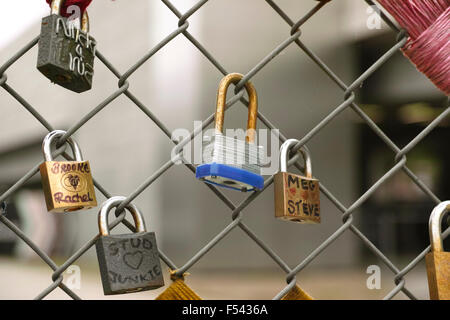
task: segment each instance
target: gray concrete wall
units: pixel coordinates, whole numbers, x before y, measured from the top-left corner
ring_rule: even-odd
[[[85,158],[90,161],[95,178],[113,195],[127,195],[170,158],[172,143],[138,108],[122,95],[76,132],[75,137],[82,148]],[[131,91],[172,130],[179,128],[193,129],[193,120],[203,120],[214,111],[217,86],[222,76],[195,47],[180,35],[154,56],[129,79]],[[135,202],[144,212],[149,229],[156,231],[160,247],[178,264],[182,264],[230,222],[230,211],[183,166],[175,166],[137,198]],[[287,137],[300,139],[331,111],[343,101],[343,93],[298,47],[292,45],[252,79],[259,95],[260,109]],[[289,35],[289,27],[266,3],[256,0],[230,1],[211,1],[189,19],[189,30],[229,72],[246,73]],[[92,35],[98,40],[98,48],[122,73],[177,27],[177,18],[160,2],[135,0],[135,6],[126,1],[105,1],[93,4],[90,10]],[[95,65],[94,89],[79,95],[49,83],[35,68],[37,51],[36,46],[7,71],[9,84],[37,109],[57,129],[67,129],[117,89],[117,80],[97,58]],[[301,260],[341,225],[340,213],[326,198],[322,196],[322,224],[309,226],[286,223],[274,219],[272,186],[244,211],[246,224],[292,265]],[[353,56],[348,42],[366,34],[365,19],[356,21],[349,17],[366,15],[365,5],[354,6],[355,1],[341,0],[332,3],[303,27],[302,40],[348,84],[356,77]],[[345,111],[308,143],[313,160],[314,174],[347,206],[358,197],[356,187],[355,130],[350,124],[351,114]],[[42,159],[38,147],[25,154],[1,155],[3,151],[41,140],[47,132],[26,110],[2,89],[0,99],[2,122],[0,129],[0,183],[16,180]],[[274,266],[273,261],[237,228],[199,263],[198,267]],[[313,265],[347,265],[355,262],[358,256],[353,236],[346,234],[315,261]],[[75,247],[79,247],[96,232],[96,210],[63,217],[66,233],[77,237]],[[4,61],[39,33],[39,21],[37,20],[27,31],[0,51],[0,63]],[[311,1],[279,1],[280,6],[298,20],[315,2]],[[247,111],[238,103],[227,113],[226,128],[244,127]],[[197,1],[172,1],[183,13]],[[236,203],[242,201],[245,195],[224,191]],[[94,250],[89,250],[90,257],[94,256]],[[35,175],[34,180],[39,182],[39,175]],[[105,200],[98,192],[99,201]]]

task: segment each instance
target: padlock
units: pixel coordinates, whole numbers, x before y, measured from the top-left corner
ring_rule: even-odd
[[[196,293],[188,286],[186,285],[185,280],[186,273],[182,275],[177,275],[175,270],[169,270],[170,273],[170,277],[172,281],[171,285],[164,290],[155,300],[202,300],[200,296]]]
[[[74,155],[75,161],[52,161],[51,146],[54,139],[62,136],[67,132],[60,130],[55,130],[47,135],[44,139],[42,146],[45,161],[40,166],[41,178],[48,212],[69,212],[96,207],[97,205],[90,165],[88,161],[83,161],[81,151],[76,142],[69,137],[66,142],[70,145]]]
[[[146,231],[145,223],[143,218],[136,206],[132,204],[127,205],[126,208],[132,215],[135,223],[136,233],[115,235],[110,235],[108,221],[108,214],[111,209],[120,205],[127,198],[119,196],[108,199],[104,202],[99,212],[98,221],[100,236],[96,242],[96,248],[104,294],[109,295],[129,293],[154,289],[164,286],[164,282],[160,262],[156,240],[155,233]]]
[[[306,177],[287,172],[287,165],[289,157],[289,149],[300,141],[293,139],[289,139],[284,142],[280,149],[280,171],[274,177],[275,199],[275,217],[293,222],[304,223],[320,223],[320,197],[319,180],[312,178],[312,168],[310,155],[306,147],[300,148],[298,152],[302,154],[305,161],[305,169]]]
[[[430,217],[429,224],[430,241],[431,247],[431,252],[426,255],[426,263],[429,287],[430,299],[435,300],[450,300],[450,252],[444,252],[443,241],[441,235],[441,224],[445,215],[450,209],[450,201],[445,201],[436,206],[432,212]]]
[[[315,299],[308,294],[308,293],[303,290],[297,285],[296,285],[280,300],[313,300]]]
[[[223,133],[223,126],[226,102],[227,89],[231,83],[236,84],[243,78],[243,74],[233,73],[224,77],[220,83],[217,98],[217,104],[215,116],[215,135],[212,137],[205,137],[203,144],[203,164],[196,167],[196,178],[208,183],[244,192],[256,190],[261,190],[264,186],[264,180],[261,174],[261,164],[263,160],[263,148],[254,143],[255,138],[258,107],[257,95],[254,86],[249,82],[246,83],[245,87],[249,97],[248,116],[246,138],[246,142],[233,137],[226,137]]]
[[[80,93],[91,89],[94,70],[94,62],[96,46],[96,41],[88,34],[89,30],[89,18],[86,10],[81,19],[81,30],[67,27],[67,18],[61,16],[60,11],[61,5],[64,0],[53,0],[51,7],[51,15],[43,18],[41,26],[41,33],[38,45],[38,56],[37,69],[49,79],[53,82],[72,91]]]

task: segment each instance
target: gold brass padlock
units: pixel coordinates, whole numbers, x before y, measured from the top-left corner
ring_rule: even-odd
[[[450,252],[444,252],[443,243],[441,236],[441,224],[444,216],[450,209],[450,201],[445,201],[436,206],[432,212],[429,222],[429,228],[431,248],[431,252],[426,255],[426,263],[430,296],[430,299],[435,300],[450,300]]]
[[[76,143],[70,138],[66,141],[71,147],[76,161],[53,161],[51,153],[51,145],[54,139],[62,136],[67,132],[60,130],[55,130],[47,135],[44,139],[42,149],[44,154],[45,162],[40,165],[40,170],[42,182],[48,212],[68,212],[91,208],[97,206],[97,204],[91,172],[90,166],[88,161],[83,161],[81,151]]]
[[[179,276],[176,274],[176,270],[170,270],[170,277],[173,283],[163,291],[155,300],[202,300],[192,289],[185,284],[185,277],[187,273]]]
[[[281,300],[314,300],[314,298],[312,297],[298,286],[299,285],[295,285]]]
[[[289,139],[283,143],[280,149],[280,162],[281,170],[274,176],[275,194],[275,217],[293,222],[304,223],[320,223],[320,199],[319,180],[312,178],[312,167],[309,152],[306,147],[302,147],[299,151],[303,156],[305,161],[305,169],[306,177],[294,174],[288,173],[287,170],[288,157],[290,148],[300,141],[293,139]]]

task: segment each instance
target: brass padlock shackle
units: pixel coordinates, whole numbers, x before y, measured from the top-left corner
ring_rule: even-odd
[[[289,159],[289,152],[291,148],[299,142],[298,140],[294,139],[288,139],[281,145],[280,150],[280,172],[287,172],[288,163]],[[302,146],[297,152],[302,154],[305,162],[305,174],[307,178],[313,178],[312,173],[312,164],[310,154],[308,149],[306,146]]]
[[[57,138],[61,137],[66,134],[66,131],[60,130],[55,130],[46,135],[43,141],[42,148],[43,153],[44,155],[45,161],[53,161],[52,155],[51,152],[51,145],[54,139]],[[81,150],[78,145],[72,138],[68,138],[66,141],[70,146],[72,150],[75,160],[79,162],[83,161]]]
[[[108,221],[108,215],[112,208],[117,207],[127,198],[123,196],[115,196],[108,199],[103,203],[99,212],[98,219],[98,223],[100,234],[103,236],[108,236],[110,233]],[[135,205],[130,203],[125,207],[132,215],[135,225],[137,233],[142,232],[146,232],[145,222],[139,210]]]
[[[429,229],[431,249],[432,252],[443,252],[444,250],[443,245],[443,241],[441,235],[441,227],[442,221],[445,215],[450,209],[450,201],[444,201],[436,206],[433,210],[430,216],[429,223]]]
[[[227,91],[230,84],[237,84],[244,76],[238,73],[232,73],[225,76],[221,81],[219,85],[217,97],[217,104],[215,116],[215,126],[216,132],[223,134],[223,127],[225,112]],[[247,130],[246,141],[249,143],[254,143],[255,139],[256,126],[258,110],[258,103],[256,90],[251,82],[246,82],[245,88],[249,97],[248,113]]]
[[[83,32],[88,33],[90,28],[89,21],[89,17],[87,11],[88,10],[85,10],[82,17],[81,16],[81,21],[80,25]],[[61,11],[61,7],[65,0],[53,0],[51,4],[51,14],[53,14],[60,15]]]

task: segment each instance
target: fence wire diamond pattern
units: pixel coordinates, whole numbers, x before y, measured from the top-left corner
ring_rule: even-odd
[[[398,33],[397,42],[371,66],[352,83],[347,85],[313,52],[301,40],[302,26],[326,5],[328,1],[320,1],[296,23],[273,0],[264,0],[285,22],[289,28],[289,37],[279,45],[247,73],[235,87],[235,96],[227,101],[227,108],[231,107],[239,101],[246,107],[248,102],[244,95],[244,85],[273,59],[290,45],[297,45],[301,54],[306,54],[343,92],[343,101],[338,105],[310,131],[306,134],[292,150],[292,154],[306,144],[339,114],[350,107],[394,153],[395,165],[387,172],[350,206],[346,208],[322,183],[320,187],[321,193],[331,201],[342,214],[342,225],[295,267],[288,266],[243,220],[243,211],[251,202],[256,200],[273,182],[273,175],[266,179],[262,190],[253,193],[240,203],[236,205],[212,185],[205,184],[231,211],[231,222],[181,267],[176,266],[164,252],[159,252],[161,259],[179,275],[183,274],[202,258],[232,230],[237,227],[241,229],[285,272],[287,285],[272,299],[279,300],[296,285],[296,276],[330,245],[348,230],[356,235],[368,249],[384,263],[394,274],[394,287],[383,299],[393,299],[400,291],[411,299],[417,299],[406,286],[405,276],[421,261],[430,250],[430,245],[426,248],[406,266],[399,270],[353,223],[353,213],[388,179],[401,169],[436,205],[442,201],[407,167],[407,154],[450,114],[450,105],[418,135],[402,148],[398,147],[355,102],[355,92],[361,84],[396,53],[406,43],[408,35],[405,31],[400,29],[379,9],[379,14],[384,21],[394,32]],[[179,154],[174,158],[169,160],[148,178],[116,208],[116,218],[111,224],[111,229],[121,223],[134,232],[134,227],[125,217],[124,207],[130,203],[182,158],[182,150],[201,130],[194,130],[189,138],[179,141],[171,140],[171,132],[159,118],[131,92],[128,78],[155,54],[175,38],[182,35],[206,57],[209,62],[224,76],[229,73],[188,30],[189,26],[188,19],[198,11],[210,0],[201,0],[183,14],[168,0],[160,0],[179,19],[177,28],[147,53],[122,75],[101,52],[97,51],[96,56],[118,79],[118,89],[69,128],[64,136],[60,138],[54,157],[61,155],[71,161],[71,156],[66,153],[64,142],[85,124],[118,97],[125,94],[144,114],[154,122],[175,145]],[[74,299],[81,298],[63,283],[63,273],[87,251],[94,245],[99,235],[96,235],[70,257],[62,265],[58,265],[37,246],[14,224],[8,219],[2,209],[0,213],[0,221],[22,240],[53,270],[52,283],[35,298],[41,300],[58,287]],[[41,123],[49,132],[55,130],[38,111],[7,83],[7,70],[39,42],[39,35],[0,67],[0,86],[13,97]],[[40,170],[38,163],[12,186],[0,196],[0,203],[12,195]],[[257,118],[269,129],[276,129],[270,120],[260,113]],[[112,195],[93,178],[95,186],[107,199]],[[297,163],[299,155],[294,155],[288,163],[303,171],[303,166]],[[214,122],[214,113],[202,122],[202,130]],[[195,165],[184,163],[186,167],[195,175]],[[450,235],[450,227],[443,232],[443,239]],[[364,0],[369,6],[377,6],[372,0]],[[283,143],[287,138],[280,132],[280,139]]]

